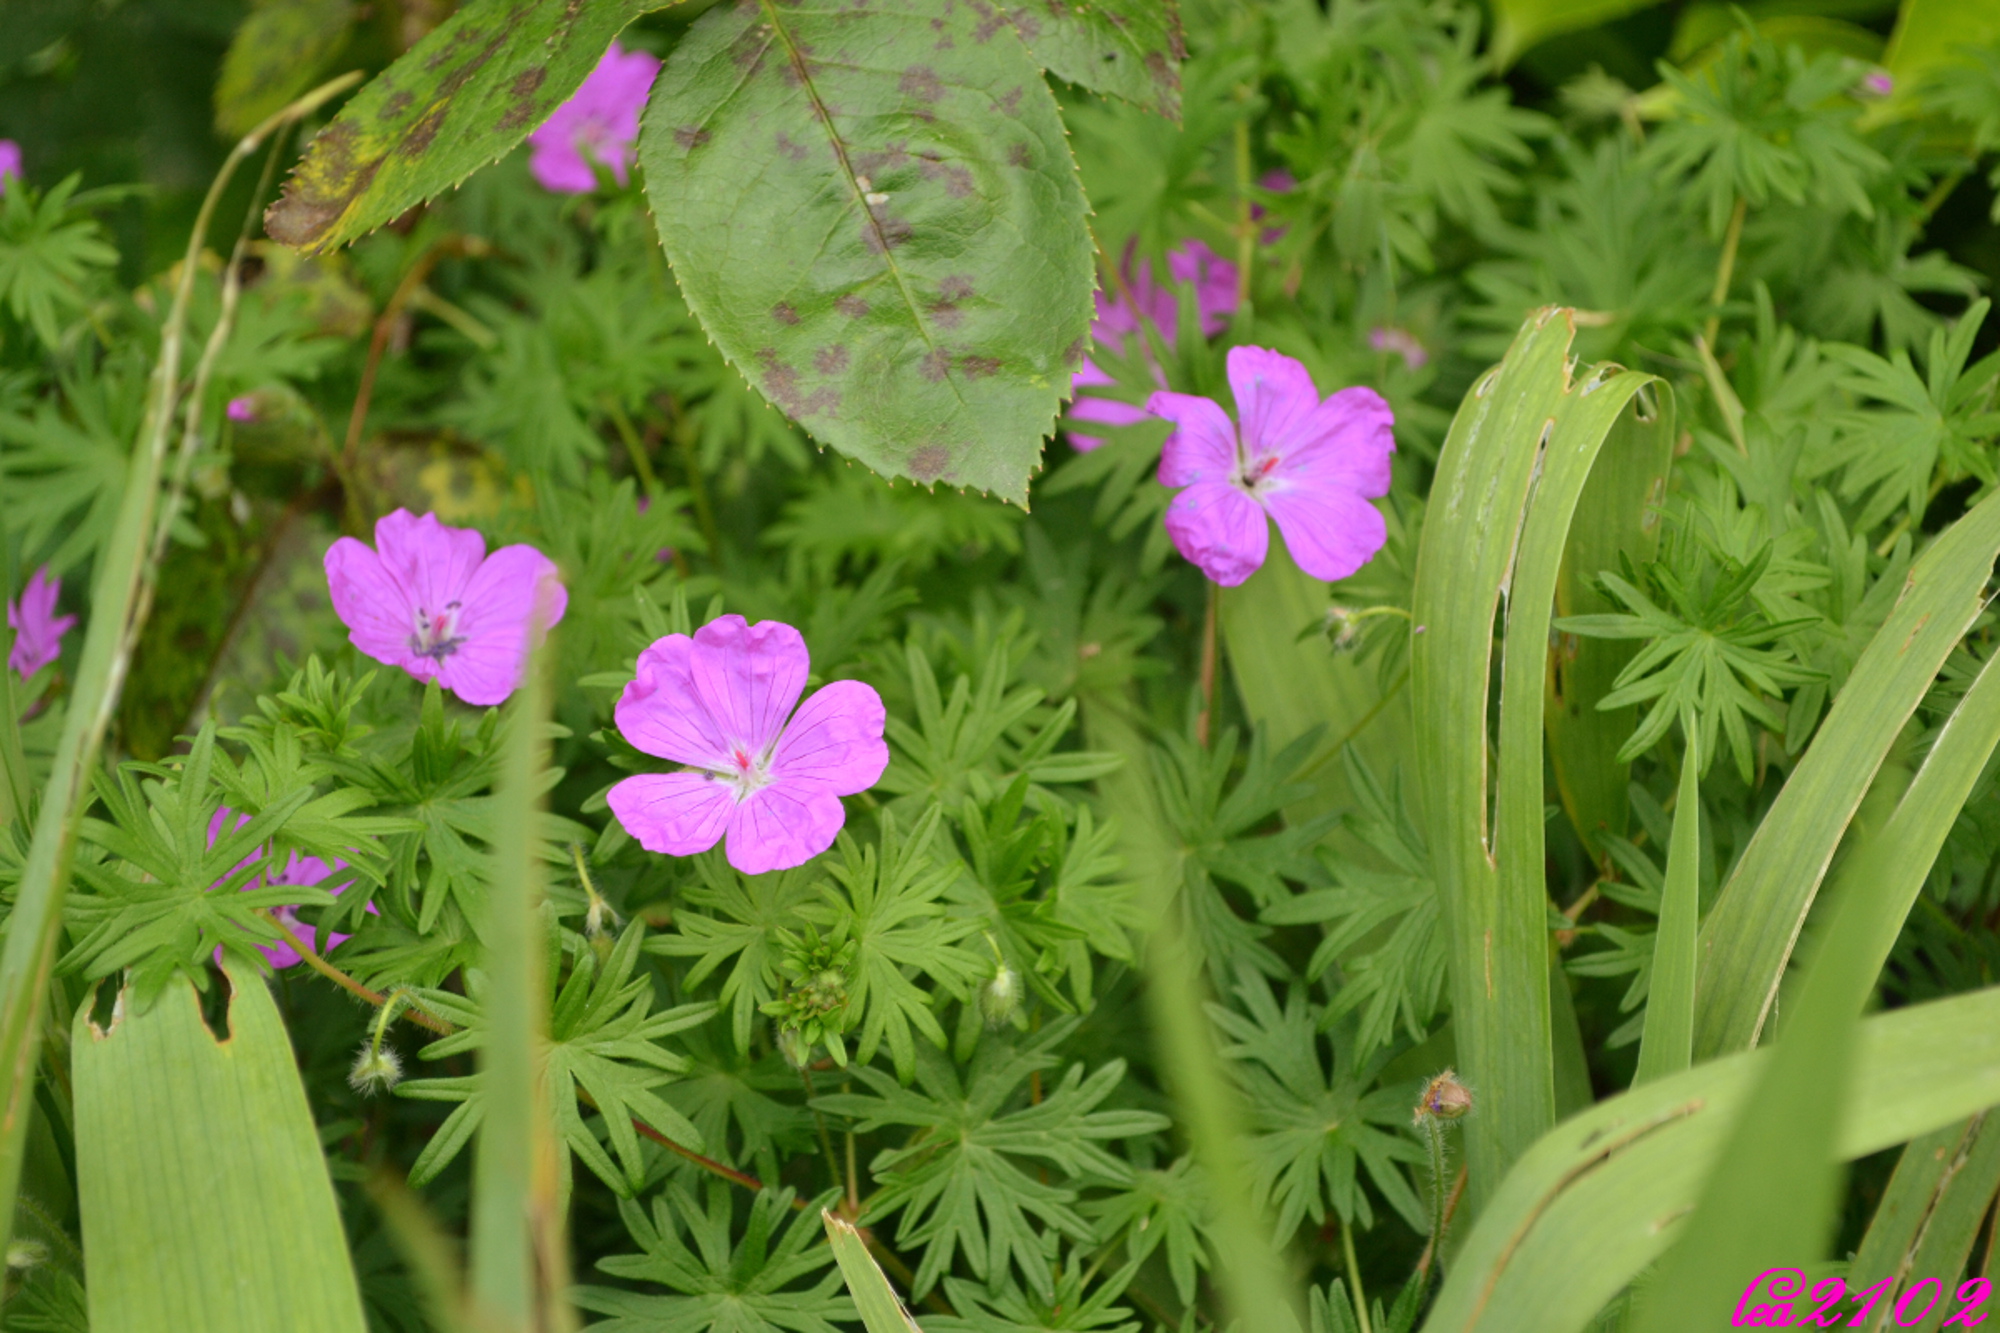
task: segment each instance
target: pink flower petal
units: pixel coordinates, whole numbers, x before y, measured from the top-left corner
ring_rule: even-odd
[[[460,599],[485,556],[485,540],[476,530],[446,527],[431,513],[413,517],[407,510],[399,509],[376,522],[376,551],[385,571],[403,590],[408,604],[435,612]]]
[[[1272,475],[1302,485],[1335,486],[1365,497],[1378,497],[1388,493],[1391,478],[1390,457],[1394,452],[1393,413],[1388,403],[1370,387],[1350,387],[1331,396],[1301,423],[1296,436],[1298,443],[1285,453]]]
[[[9,602],[6,607],[6,623],[17,633],[8,658],[8,665],[25,679],[60,658],[62,637],[78,622],[75,616],[58,616],[54,614],[60,595],[61,579],[50,578],[45,564],[31,575],[17,602]]]
[[[688,667],[697,692],[730,748],[741,747],[752,757],[761,757],[779,736],[804,687],[809,670],[809,657],[802,635],[790,625],[766,620],[750,626],[741,615],[722,616],[697,631]]]
[[[775,749],[769,771],[773,786],[803,792],[823,790],[839,795],[855,794],[874,786],[886,768],[891,755],[883,737],[886,713],[876,689],[859,681],[835,681],[817,691],[796,711]]]
[[[1108,426],[1127,426],[1151,420],[1153,415],[1141,407],[1115,399],[1092,396],[1080,396],[1065,414],[1075,420],[1098,422]],[[1101,446],[1105,442],[1101,437],[1087,436],[1071,431],[1069,437],[1072,446],[1083,453]],[[1110,382],[1106,376],[1103,382]]]
[[[702,773],[684,773],[636,775],[613,786],[606,796],[609,806],[627,832],[651,852],[687,857],[709,849],[721,838],[737,808],[731,784]]]
[[[1237,463],[1236,429],[1219,405],[1206,398],[1163,391],[1152,394],[1146,405],[1148,413],[1174,423],[1175,429],[1164,442],[1158,477],[1163,485],[1177,488],[1205,480],[1223,481],[1233,473]]]
[[[530,170],[544,187],[557,192],[586,193],[596,188],[597,176],[592,163],[603,163],[622,186],[626,180],[640,117],[661,62],[644,51],[627,52],[614,41],[583,84],[528,137],[532,150]]]
[[[438,673],[441,685],[474,706],[496,706],[508,698],[520,682],[529,646],[530,622],[538,615],[544,618],[543,632],[561,620],[568,600],[553,562],[533,547],[515,544],[494,553],[480,565],[460,595],[456,630],[464,643],[443,659]]]
[[[1293,358],[1262,348],[1241,345],[1228,352],[1227,367],[1246,454],[1253,458],[1260,455],[1289,452],[1302,425],[1320,404],[1318,392],[1304,366]]]
[[[1223,258],[1200,240],[1189,240],[1166,255],[1169,271],[1175,282],[1190,284],[1195,290],[1198,326],[1205,337],[1212,337],[1222,328],[1224,317],[1235,313],[1238,303],[1239,272],[1235,264]]]
[[[1385,519],[1372,504],[1352,492],[1338,488],[1304,485],[1277,485],[1264,494],[1264,500],[1298,566],[1312,577],[1330,582],[1346,578],[1367,563],[1384,545],[1387,535]]]
[[[758,874],[797,867],[830,847],[844,824],[845,811],[838,797],[829,792],[804,790],[795,785],[777,784],[757,792],[737,807],[728,827],[726,855],[731,865],[744,874]]]
[[[1225,587],[1238,586],[1261,566],[1268,552],[1269,527],[1265,510],[1238,488],[1224,481],[1202,481],[1195,483],[1175,496],[1163,520],[1177,550],[1214,582]]]
[[[342,537],[331,545],[324,560],[331,602],[340,620],[348,627],[350,642],[366,656],[386,664],[410,668],[409,644],[415,617],[403,585],[389,572],[375,551],[355,538]]]
[[[729,740],[721,734],[694,686],[690,666],[695,641],[687,635],[673,634],[655,641],[640,655],[634,680],[626,686],[613,712],[619,734],[638,749],[661,758],[719,771],[732,769]]]

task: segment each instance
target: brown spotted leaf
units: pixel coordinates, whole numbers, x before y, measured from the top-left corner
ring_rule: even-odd
[[[447,189],[515,147],[583,82],[618,33],[637,15],[666,7],[675,0],[469,0],[455,15],[365,86],[314,139],[265,221],[272,239],[309,252],[323,251],[355,239]]]
[[[991,3],[1003,8],[1022,36],[1034,58],[1051,73],[1090,90],[1127,100],[1177,122],[1180,116],[1180,65],[1187,55],[1176,0],[970,0],[976,9]]]
[[[346,44],[355,14],[351,0],[258,0],[231,40],[215,90],[216,126],[226,134],[242,136],[313,86]]]
[[[885,475],[983,489],[1020,504],[1084,346],[1091,314],[1092,254],[1083,196],[1053,96],[1014,28],[989,6],[879,0],[835,9],[752,2],[714,9],[695,23],[667,62],[641,128],[640,157],[663,244],[690,305],[723,353],[772,401],[817,438]]]

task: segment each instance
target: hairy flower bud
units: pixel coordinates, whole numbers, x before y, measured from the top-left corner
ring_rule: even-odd
[[[45,1264],[49,1257],[48,1247],[40,1241],[29,1238],[13,1240],[6,1250],[6,1268],[15,1272],[25,1272]]]
[[[999,966],[995,974],[981,989],[979,997],[980,1010],[989,1028],[998,1029],[1011,1021],[1019,1007],[1022,996],[1021,977],[1015,970],[1004,965]]]
[[[1454,1071],[1448,1068],[1433,1079],[1424,1089],[1414,1113],[1413,1123],[1421,1124],[1427,1116],[1442,1120],[1457,1120],[1472,1110],[1473,1100],[1469,1089],[1457,1079]]]
[[[403,1072],[400,1060],[394,1050],[386,1046],[376,1046],[371,1043],[359,1051],[350,1069],[348,1081],[355,1091],[366,1095],[378,1090],[386,1091],[393,1088],[402,1078]]]
[[[790,1065],[797,1070],[803,1068],[811,1061],[812,1043],[800,1028],[787,1026],[779,1029],[776,1036],[776,1043],[779,1051]]]

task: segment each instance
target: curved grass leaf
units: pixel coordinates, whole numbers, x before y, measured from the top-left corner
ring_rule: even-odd
[[[327,250],[360,237],[454,185],[515,147],[580,85],[631,18],[672,4],[673,0],[471,0],[360,91],[310,143],[279,199],[266,213],[266,231],[276,241],[311,253]]]
[[[769,399],[820,440],[887,476],[982,489],[1020,504],[1084,348],[1091,311],[1092,251],[1082,194],[1053,95],[1011,25],[982,21],[974,7],[887,0],[864,8],[717,7],[696,23],[671,56],[647,112],[639,150],[661,239],[689,304],[725,356]]]
[[[1187,56],[1176,0],[1096,0],[1084,5],[1065,0],[1005,0],[1008,15],[1036,61],[1055,75],[1093,91],[1127,100],[1177,122],[1180,117],[1180,64]]]
[[[1495,0],[1496,25],[1493,46],[1497,58],[1503,66],[1513,61],[1521,52],[1547,38],[1604,23],[1659,2],[1655,0]]]
[[[1935,540],[1911,566],[1901,597],[1856,664],[1812,743],[1738,861],[1701,930],[1695,1046],[1697,1060],[1754,1045],[1766,1019],[1807,912],[1851,818],[1896,737],[1982,605],[1982,594],[2000,547],[2000,495],[1982,501]],[[1947,823],[1960,806],[1955,801],[1943,813]]]
[[[1906,1146],[1847,1274],[1849,1290],[1866,1290],[1886,1278],[1896,1278],[1872,1328],[1887,1327],[1888,1310],[1902,1290],[1928,1276],[1941,1277],[1948,1292],[1955,1289],[2000,1178],[2000,1116],[1984,1112],[1916,1139]],[[1951,1303],[1942,1301],[1929,1317],[1913,1325],[1930,1333],[1938,1329]]]
[[[1714,1060],[1608,1100],[1557,1127],[1525,1153],[1466,1237],[1424,1328],[1426,1333],[1578,1332],[1675,1237],[1772,1052],[1752,1051]],[[1861,1023],[1853,1074],[1855,1092],[1834,1142],[1845,1160],[1893,1146],[2000,1103],[2000,989],[1990,989],[1876,1016]]]
[[[92,1024],[88,1000],[75,1015],[73,1034],[77,1160],[91,1327],[102,1329],[199,1329],[207,1333],[261,1333],[278,1327],[297,1333],[362,1333],[365,1323],[332,1185],[283,1022],[262,979],[249,964],[225,963],[231,989],[227,1040],[218,1040],[204,1022],[199,993],[177,980],[148,1012],[133,1012],[130,992],[121,994],[108,1031]]]
[[[1604,366],[1572,384],[1567,354],[1575,330],[1569,312],[1550,308],[1531,315],[1500,365],[1481,379],[1463,402],[1445,443],[1425,525],[1413,606],[1412,677],[1419,753],[1424,754],[1425,806],[1448,933],[1458,1058],[1469,1085],[1479,1090],[1480,1113],[1466,1123],[1470,1203],[1475,1217],[1510,1162],[1555,1121],[1544,861],[1543,727],[1549,622],[1568,532],[1586,482],[1607,436],[1652,377]],[[1493,617],[1503,595],[1508,598],[1497,790],[1489,795],[1486,725]],[[1659,411],[1639,411],[1639,428],[1671,432],[1671,418]]]

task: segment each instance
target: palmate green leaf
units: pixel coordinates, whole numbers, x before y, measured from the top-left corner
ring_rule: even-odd
[[[1704,1181],[1771,1053],[1757,1050],[1711,1060],[1603,1102],[1562,1123],[1524,1154],[1462,1242],[1424,1327],[1425,1333],[1581,1333],[1603,1307],[1680,1233]],[[1835,1143],[1840,1158],[1849,1159],[1891,1147],[2000,1103],[2000,991],[1985,990],[1866,1019],[1862,1025],[1852,1076],[1854,1096]]]
[[[1080,6],[1064,0],[998,0],[1036,62],[1059,77],[1094,91],[1124,99],[1178,121],[1181,97],[1179,66],[1187,54],[1176,0],[1097,0]]]
[[[20,535],[24,563],[46,562],[55,576],[67,575],[104,547],[119,509],[132,446],[143,408],[148,376],[142,358],[114,354],[93,370],[79,366],[58,378],[58,395],[37,401],[30,412],[0,411],[0,470],[5,480],[4,511],[9,529]]]
[[[1291,896],[1286,880],[1310,880],[1316,870],[1310,852],[1339,818],[1331,813],[1274,832],[1261,832],[1276,814],[1311,794],[1297,776],[1318,744],[1318,733],[1309,730],[1273,755],[1262,728],[1254,732],[1239,775],[1234,774],[1239,734],[1231,727],[1205,749],[1186,736],[1164,735],[1151,751],[1154,800],[1168,833],[1173,875],[1152,885],[1160,906],[1179,912],[1191,951],[1218,985],[1229,982],[1246,967],[1273,976],[1287,976],[1288,968],[1263,941],[1271,929],[1239,915],[1222,886],[1229,883],[1248,894],[1256,908],[1268,908]]]
[[[1322,1066],[1315,1020],[1300,989],[1291,989],[1281,1012],[1265,978],[1248,973],[1235,989],[1247,1014],[1211,1003],[1208,1014],[1230,1042],[1220,1048],[1243,1092],[1254,1133],[1247,1149],[1254,1177],[1255,1201],[1260,1210],[1275,1204],[1275,1241],[1287,1243],[1306,1218],[1323,1225],[1330,1208],[1342,1224],[1373,1228],[1376,1212],[1360,1182],[1359,1168],[1413,1230],[1428,1226],[1427,1213],[1398,1164],[1424,1161],[1424,1150],[1404,1133],[1415,1098],[1412,1087],[1374,1088],[1383,1057],[1357,1064],[1335,1036],[1331,1069]]]
[[[798,907],[797,918],[825,929],[830,948],[854,945],[847,992],[849,1023],[858,1030],[855,1059],[866,1065],[886,1041],[899,1076],[907,1082],[917,1071],[917,1034],[941,1048],[946,1037],[933,1012],[933,994],[917,984],[912,975],[921,971],[941,991],[964,998],[987,965],[961,942],[978,928],[975,920],[948,916],[938,900],[956,873],[950,864],[939,864],[932,851],[944,810],[935,806],[907,835],[900,834],[893,811],[882,811],[880,846],[865,846],[844,832],[838,843],[839,860],[825,865],[838,887],[823,885],[819,900]]]
[[[1204,1179],[1191,1157],[1182,1157],[1165,1169],[1136,1169],[1131,1185],[1118,1194],[1085,1202],[1079,1210],[1097,1221],[1101,1241],[1123,1240],[1129,1262],[1140,1263],[1164,1243],[1168,1268],[1183,1305],[1195,1302],[1199,1270],[1211,1267],[1210,1250],[1204,1239],[1211,1221]]]
[[[574,1289],[574,1300],[585,1309],[613,1317],[590,1325],[607,1333],[833,1333],[855,1321],[854,1305],[842,1291],[839,1272],[828,1272],[809,1285],[802,1285],[834,1261],[834,1251],[821,1245],[813,1216],[834,1199],[826,1195],[794,1213],[790,1189],[766,1189],[754,1195],[739,1239],[732,1239],[735,1200],[727,1183],[708,1181],[705,1208],[682,1185],[671,1184],[653,1199],[650,1213],[631,1200],[620,1200],[620,1215],[643,1253],[600,1258],[596,1266],[615,1277],[667,1287],[679,1294],[673,1296],[585,1285]]]
[[[76,1151],[91,1328],[198,1329],[222,1333],[262,1333],[275,1327],[307,1333],[360,1333],[365,1324],[336,1201],[285,1026],[262,979],[242,961],[225,962],[230,991],[227,1040],[218,1040],[205,1024],[199,995],[185,982],[173,982],[152,1009],[141,1012],[129,990],[119,996],[108,1031],[97,1028],[87,999],[73,1019]]]
[[[85,289],[95,273],[118,263],[118,253],[106,242],[100,225],[71,203],[82,177],[73,175],[43,194],[18,178],[0,199],[0,293],[14,319],[30,328],[47,348],[55,348],[60,339],[59,315],[82,307],[89,297]]]
[[[684,1145],[699,1149],[704,1140],[693,1124],[654,1090],[689,1066],[685,1058],[658,1045],[659,1038],[706,1021],[715,1012],[712,1004],[689,1004],[655,1014],[651,974],[634,975],[644,930],[635,920],[600,967],[590,949],[578,949],[572,971],[550,1001],[545,1084],[558,1131],[572,1153],[622,1198],[644,1183],[646,1164],[632,1120],[636,1117]],[[412,1184],[426,1184],[448,1165],[487,1113],[482,1075],[408,1080],[396,1086],[397,1096],[459,1104],[411,1169]],[[491,977],[468,970],[465,999],[445,992],[423,992],[423,1004],[463,1029],[426,1047],[420,1054],[429,1061],[484,1048],[488,1042],[485,1014],[491,992]],[[587,1096],[601,1115],[612,1147],[608,1153],[585,1118],[580,1096]]]
[[[923,1333],[1138,1333],[1142,1326],[1128,1306],[1115,1304],[1130,1288],[1139,1263],[1131,1260],[1124,1268],[1106,1273],[1093,1286],[1091,1279],[1098,1270],[1087,1247],[1074,1247],[1059,1264],[1052,1296],[1031,1295],[1011,1280],[996,1289],[956,1277],[945,1278],[944,1289],[957,1316],[926,1317]]]
[[[447,189],[517,145],[579,86],[629,20],[673,0],[595,0],[585,5],[556,0],[472,0],[361,89],[312,141],[264,221],[273,240],[309,252],[325,251],[354,240]]]
[[[1052,93],[1011,25],[983,20],[973,7],[886,0],[863,9],[787,9],[770,4],[716,8],[698,20],[670,57],[646,113],[639,151],[662,241],[688,302],[724,355],[772,401],[817,438],[885,475],[986,490],[1020,504],[1084,348],[1091,311],[1092,251],[1081,190]]]
[[[855,1118],[858,1132],[871,1133],[894,1124],[914,1131],[906,1146],[878,1154],[870,1168],[882,1187],[869,1204],[868,1217],[876,1221],[901,1211],[896,1244],[924,1248],[912,1291],[921,1296],[949,1271],[961,1246],[972,1270],[991,1284],[1003,1281],[1011,1266],[1029,1289],[1047,1298],[1054,1289],[1038,1231],[1028,1216],[1079,1242],[1092,1238],[1092,1228],[1075,1210],[1078,1183],[1129,1183],[1131,1167],[1103,1147],[1110,1141],[1154,1133],[1169,1124],[1164,1117],[1147,1112],[1097,1109],[1124,1078],[1124,1061],[1108,1062],[1086,1080],[1081,1065],[1071,1067],[1038,1104],[1007,1110],[1030,1073],[1059,1063],[1048,1050],[1072,1030],[1069,1021],[1047,1027],[1033,1046],[1019,1050],[999,1041],[984,1041],[964,1078],[940,1053],[919,1047],[916,1087],[904,1088],[884,1072],[856,1065],[853,1072],[876,1095],[842,1094],[815,1099],[822,1112]],[[1049,1183],[1052,1171],[1067,1177],[1067,1183]]]
[[[1338,963],[1340,983],[1322,1014],[1322,1026],[1330,1026],[1349,1013],[1362,1011],[1353,1036],[1355,1061],[1366,1062],[1377,1049],[1393,1041],[1399,1023],[1414,1042],[1423,1040],[1438,1009],[1446,977],[1446,960],[1435,877],[1420,827],[1398,780],[1385,788],[1352,749],[1342,756],[1357,805],[1347,813],[1347,827],[1369,856],[1367,861],[1320,849],[1336,886],[1306,891],[1266,907],[1261,918],[1269,924],[1324,924],[1327,928],[1306,969],[1308,978],[1318,980]]]
[[[242,136],[314,85],[345,44],[356,13],[351,0],[258,0],[231,40],[214,92],[217,128],[226,135]]]
[[[1906,351],[1898,350],[1887,360],[1863,348],[1835,345],[1826,351],[1848,369],[1843,387],[1880,407],[1851,415],[1841,494],[1848,499],[1870,496],[1855,524],[1861,531],[1874,527],[1901,508],[1914,525],[1939,486],[1970,476],[1990,486],[1998,479],[1990,443],[2000,431],[2000,412],[1994,411],[1996,383],[2000,383],[2000,357],[1988,357],[1968,367],[1975,340],[1992,303],[1981,298],[1949,330],[1933,329],[1921,377]]]
[[[736,959],[719,992],[719,1004],[729,1013],[736,1050],[747,1053],[756,1016],[777,994],[784,930],[797,923],[799,909],[818,895],[821,869],[817,864],[765,875],[745,876],[728,866],[719,848],[693,859],[700,882],[683,888],[684,902],[702,911],[677,911],[672,933],[659,934],[646,942],[647,951],[667,956],[698,959],[682,981],[692,991],[732,958]]]
[[[1890,162],[1856,132],[1859,107],[1848,93],[1854,78],[1844,57],[1824,51],[1809,59],[1798,46],[1780,46],[1756,30],[1734,36],[1713,61],[1690,73],[1662,64],[1663,79],[1679,100],[1672,117],[1651,136],[1645,153],[1671,178],[1683,179],[1705,215],[1710,234],[1719,238],[1738,199],[1756,208],[1779,199],[1795,204],[1811,201],[1822,209],[1872,218],[1875,211],[1867,186],[1890,170]]]

